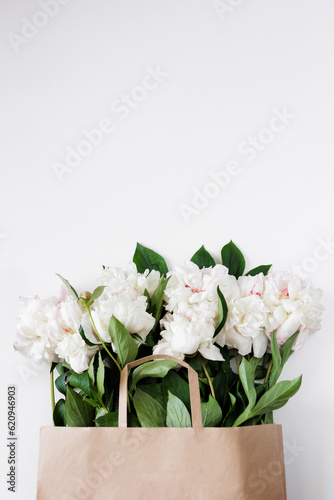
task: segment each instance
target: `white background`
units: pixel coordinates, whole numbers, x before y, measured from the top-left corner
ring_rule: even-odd
[[[164,255],[170,266],[189,258],[202,244],[218,258],[221,247],[231,239],[244,251],[249,268],[273,262],[277,269],[291,269],[294,265],[306,267],[313,282],[324,290],[323,303],[326,308],[322,327],[290,361],[284,372],[284,379],[304,374],[302,388],[286,407],[276,412],[276,422],[284,425],[288,500],[330,500],[334,498],[333,473],[334,460],[332,367],[333,363],[333,248],[317,253],[318,241],[334,238],[332,221],[333,207],[333,25],[334,3],[329,0],[225,0],[226,11],[219,16],[211,0],[68,0],[52,18],[38,17],[41,7],[36,0],[1,0],[1,195],[0,199],[1,333],[1,499],[33,500],[36,492],[39,426],[51,424],[48,370],[35,367],[12,349],[15,319],[19,308],[18,296],[56,294],[60,285],[54,273],[64,274],[79,290],[92,289],[102,265],[122,265],[131,260],[137,240]],[[7,493],[6,408],[7,385],[17,384],[18,452],[18,493]],[[104,117],[112,120],[116,128],[71,172],[64,173],[62,183],[54,173],[54,162],[65,163],[66,148],[75,148],[84,137],[82,131],[95,129]],[[150,66],[169,74],[124,118],[110,106],[124,94],[143,92],[138,90]],[[239,171],[222,187],[210,191],[210,172],[223,171],[231,160],[239,162]],[[181,212],[182,203],[194,208],[195,189],[215,194],[185,220]],[[278,109],[294,116],[281,132],[264,131]],[[242,143],[259,134],[267,143],[250,162]],[[27,38],[21,38],[27,18],[45,25]]]

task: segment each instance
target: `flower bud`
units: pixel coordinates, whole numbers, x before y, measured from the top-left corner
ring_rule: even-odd
[[[86,292],[82,292],[80,295],[80,298],[83,298],[85,300],[90,300],[91,296],[91,293],[87,291]]]

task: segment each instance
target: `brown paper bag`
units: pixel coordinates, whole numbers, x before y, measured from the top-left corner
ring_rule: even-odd
[[[203,428],[202,423],[198,375],[186,362],[179,362],[188,369],[193,428],[127,428],[127,387],[128,369],[154,359],[175,359],[168,356],[156,355],[136,360],[125,367],[121,373],[119,408],[119,428],[83,428],[45,427],[41,428],[37,500],[108,500],[112,499],[159,500],[286,500],[285,475],[281,426],[273,424],[235,428]]]

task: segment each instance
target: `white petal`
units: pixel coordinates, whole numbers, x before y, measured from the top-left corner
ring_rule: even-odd
[[[253,339],[253,347],[254,355],[256,358],[260,358],[264,355],[267,350],[268,346],[268,338],[263,331],[254,338]]]
[[[224,361],[224,359],[218,347],[213,345],[212,343],[208,343],[205,345],[200,347],[198,350],[203,357],[210,360],[217,361]]]

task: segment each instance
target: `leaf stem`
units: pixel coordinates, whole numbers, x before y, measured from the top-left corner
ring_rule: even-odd
[[[108,410],[103,402],[102,397],[100,396],[98,396],[98,399],[101,406],[108,414]]]
[[[55,425],[53,416],[55,407],[55,403],[54,384],[54,376],[52,368],[52,364],[51,362],[50,376],[50,380],[51,398],[52,416],[53,425]]]
[[[213,398],[216,399],[215,393],[211,379],[205,366],[202,360],[202,358],[200,354],[198,352],[198,358],[201,364],[203,370],[205,374],[209,384],[211,392]]]
[[[114,362],[121,373],[122,370],[119,364],[106,346],[106,345],[100,336],[97,329],[92,316],[89,306],[86,306],[91,322],[97,336],[103,347],[110,357]]]
[[[268,381],[270,374],[273,364],[273,359],[271,359],[271,361],[267,371],[266,376],[264,382],[265,385]]]
[[[237,352],[235,352],[235,356],[237,368],[239,377],[240,379],[240,370],[237,354]]]

